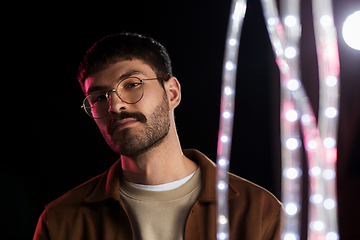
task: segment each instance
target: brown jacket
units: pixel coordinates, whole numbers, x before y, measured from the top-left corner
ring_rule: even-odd
[[[120,201],[119,182],[121,171],[121,164],[118,160],[109,170],[74,189],[47,205],[39,220],[33,240],[41,240],[45,239],[58,240],[129,240],[133,239],[132,227],[125,211]],[[229,174],[229,215],[230,239],[253,240],[267,240],[280,239],[280,222],[281,204],[272,194],[260,187],[235,175]],[[184,240],[216,240],[216,198],[215,181],[216,167],[214,163],[201,153],[195,150],[184,150],[185,155],[200,165],[202,176],[202,189],[190,212],[186,223],[184,236]]]

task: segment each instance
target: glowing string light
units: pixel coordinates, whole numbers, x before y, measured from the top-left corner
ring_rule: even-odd
[[[338,86],[339,64],[336,34],[333,20],[331,0],[313,0],[314,27],[319,68],[320,88],[320,110],[326,114],[319,115],[319,123],[320,133],[316,123],[315,115],[300,81],[298,57],[299,41],[301,30],[299,22],[299,0],[281,1],[285,13],[285,29],[281,24],[275,0],[261,0],[270,38],[280,71],[281,90],[281,133],[281,139],[287,139],[283,145],[282,152],[283,182],[283,202],[286,207],[287,217],[284,222],[282,238],[286,240],[299,240],[299,212],[297,206],[300,206],[299,177],[301,173],[299,166],[300,161],[299,148],[299,118],[297,113],[301,113],[301,120],[305,149],[309,161],[310,191],[309,232],[309,239],[317,239],[326,237],[327,240],[338,240],[336,220],[335,172],[336,150],[336,137],[338,106]],[[224,240],[229,238],[228,224],[227,193],[227,175],[233,122],[231,116],[233,115],[236,72],[239,39],[246,7],[246,1],[232,0],[232,13],[229,22],[225,52],[221,102],[221,116],[220,121],[217,160],[218,165],[217,176],[217,238]],[[291,191],[285,186],[292,185]],[[322,172],[323,178],[319,177]]]
[[[328,76],[325,80],[326,85],[330,86],[328,87],[332,87],[336,86],[337,82],[337,78],[334,76]]]
[[[287,240],[295,240],[299,239],[299,231],[300,215],[297,206],[301,206],[300,157],[301,157],[299,149],[300,144],[299,119],[303,119],[302,112],[299,108],[295,98],[304,99],[301,95],[303,92],[299,74],[298,59],[298,44],[300,35],[299,14],[299,1],[292,1],[292,4],[283,3],[283,8],[287,10],[284,20],[284,27],[279,20],[276,25],[266,25],[280,71],[281,93],[281,139],[285,139],[282,149],[282,167],[283,171],[282,184],[282,201],[285,207],[286,216],[283,222],[281,238]],[[269,24],[269,19],[280,19],[275,1],[269,0],[262,0],[262,5],[264,12],[265,21]],[[307,120],[311,126],[311,119],[309,116]],[[290,188],[286,186],[294,186]]]
[[[294,215],[298,212],[298,208],[296,204],[292,203],[288,203],[285,207],[285,212],[289,215],[293,216]]]
[[[296,25],[297,21],[296,17],[292,15],[290,15],[286,17],[284,22],[286,23],[284,24],[290,27],[294,27]]]
[[[314,140],[310,140],[308,143],[308,147],[313,150],[316,149],[317,145],[317,142]]]
[[[315,176],[319,176],[321,172],[321,168],[317,166],[315,166],[311,168],[310,173],[311,175]]]
[[[288,47],[286,48],[284,54],[285,52],[285,57],[289,58],[287,59],[291,59],[293,58],[297,55],[297,51],[296,48],[289,46],[291,47]]]
[[[229,166],[230,153],[231,149],[231,141],[233,122],[233,116],[235,100],[235,88],[238,53],[240,36],[246,9],[246,0],[232,0],[231,15],[229,19],[225,49],[224,64],[222,81],[221,110],[219,128],[219,134],[217,150],[217,174],[216,178],[217,184],[217,240],[229,240],[228,208],[228,178],[227,174]]]
[[[294,79],[291,79],[287,81],[287,88],[292,91],[293,91],[297,90],[300,86],[300,84],[298,80]]]
[[[333,19],[331,0],[313,0],[314,23],[316,43],[318,58],[320,86],[320,112],[324,112],[319,117],[319,128],[317,128],[316,119],[298,75],[299,71],[298,60],[298,44],[301,31],[299,23],[299,4],[298,0],[281,1],[284,12],[284,29],[281,22],[275,21],[279,16],[275,0],[261,0],[265,19],[273,48],[280,71],[282,116],[281,123],[281,139],[288,139],[282,149],[282,166],[285,170],[283,176],[283,202],[285,206],[294,206],[300,193],[293,191],[296,187],[289,190],[286,186],[298,186],[297,178],[292,174],[299,164],[299,157],[296,151],[294,137],[298,135],[297,123],[291,116],[293,111],[301,112],[301,121],[304,139],[305,150],[307,154],[310,168],[309,174],[310,178],[310,192],[309,223],[308,239],[324,239],[326,233],[326,240],[338,239],[337,228],[336,203],[335,180],[336,142],[337,119],[338,113],[338,85],[339,65],[336,35]],[[298,237],[299,229],[296,225],[299,221],[296,214],[292,215],[291,208],[284,210],[288,213],[284,221],[282,239],[294,239]],[[325,199],[324,204],[319,204]],[[323,177],[320,177],[321,172]]]
[[[319,87],[319,112],[325,114],[319,114],[319,120],[318,122],[321,139],[323,139],[322,166],[322,178],[315,178],[318,182],[310,180],[310,184],[317,184],[317,189],[311,189],[313,192],[321,190],[323,193],[323,204],[319,206],[310,203],[309,216],[309,224],[308,235],[310,239],[338,239],[338,234],[336,200],[336,174],[337,148],[336,143],[339,106],[338,102],[339,88],[339,72],[340,72],[336,30],[334,25],[332,4],[332,0],[313,0],[312,3],[316,49],[318,60],[319,78],[320,82]],[[325,212],[325,217],[319,214],[320,210]],[[319,186],[319,181],[322,181],[323,185]],[[310,225],[315,222],[316,223],[323,223],[319,224]],[[358,33],[360,32],[357,26]],[[358,27],[358,20],[356,24]]]
[[[339,86],[339,71],[340,73],[336,30],[334,25],[333,16],[332,4],[331,0],[313,0],[313,10],[314,28],[316,47],[318,58],[319,77],[320,83],[319,108],[319,112],[325,114],[319,114],[319,129],[323,145],[322,166],[322,178],[316,178],[323,181],[323,187],[322,185],[324,203],[320,206],[310,205],[309,218],[309,222],[318,222],[321,216],[318,215],[321,206],[325,212],[323,223],[323,227],[310,224],[308,232],[310,239],[321,238],[338,240],[338,234],[336,200],[336,164],[337,158],[336,154],[337,150],[337,130],[339,106],[338,102]]]
[[[283,239],[286,240],[297,240],[298,238],[296,234],[290,233],[288,233],[284,235]]]

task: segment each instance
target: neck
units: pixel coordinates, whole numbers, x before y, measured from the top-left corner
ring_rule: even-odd
[[[166,139],[161,144],[134,158],[130,158],[125,156],[121,156],[123,175],[129,182],[150,185],[156,185],[168,183],[174,181],[179,180],[189,175],[197,169],[197,164],[190,160],[183,154],[176,132],[175,134],[170,132]]]

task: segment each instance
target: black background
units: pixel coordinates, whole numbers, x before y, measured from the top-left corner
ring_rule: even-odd
[[[47,4],[11,5],[3,9],[2,34],[2,94],[3,118],[2,133],[4,137],[3,156],[1,164],[2,215],[3,239],[31,239],[38,219],[46,204],[73,188],[106,170],[119,157],[109,149],[92,119],[87,116],[80,107],[84,97],[76,78],[78,65],[87,49],[105,35],[124,31],[137,32],[153,37],[166,47],[172,60],[174,74],[182,85],[182,102],[175,112],[178,133],[183,148],[197,148],[215,161],[217,143],[221,78],[225,39],[230,8],[230,1],[144,1],[130,1],[81,3],[75,2],[70,3],[56,2]],[[254,182],[271,191],[280,199],[280,171],[279,74],[266,30],[259,0],[249,0],[240,45],[233,142],[230,171]],[[349,48],[341,38],[341,28],[346,16],[360,9],[360,2],[356,0],[334,0],[335,22],[337,26],[341,68],[341,100],[338,148],[338,181],[340,232],[342,239],[353,239],[360,224],[360,165],[360,52]],[[316,114],[318,110],[318,78],[310,0],[303,0],[302,5],[302,79]],[[303,224],[303,239],[307,227]],[[304,223],[306,222],[306,211],[303,211]]]

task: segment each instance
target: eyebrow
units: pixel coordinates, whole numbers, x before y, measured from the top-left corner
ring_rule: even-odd
[[[136,70],[130,70],[120,76],[118,79],[117,83],[118,83],[123,80],[127,78],[138,74],[145,74],[140,71]],[[95,85],[97,86],[92,86],[88,89],[87,94],[88,95],[93,92],[102,91],[110,90],[108,86],[100,85]]]

